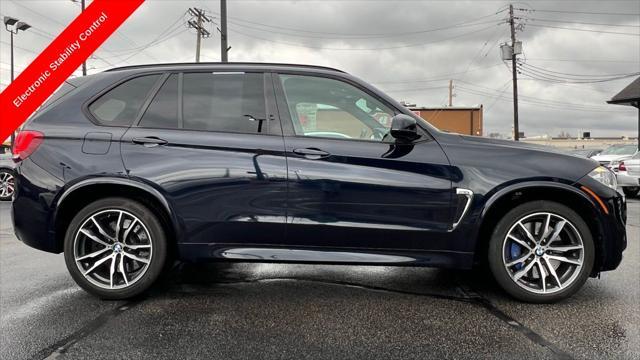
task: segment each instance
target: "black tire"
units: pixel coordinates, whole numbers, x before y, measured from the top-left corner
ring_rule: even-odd
[[[640,191],[640,187],[622,187],[623,191],[626,197],[633,198],[637,197]]]
[[[588,278],[593,267],[595,254],[593,237],[589,228],[581,216],[566,206],[555,202],[547,201],[533,201],[518,206],[507,213],[496,225],[489,243],[488,256],[489,267],[499,285],[508,293],[515,298],[525,302],[536,303],[553,303],[568,298],[580,289]],[[573,282],[564,288],[553,293],[543,294],[529,291],[518,285],[509,273],[503,262],[503,245],[510,229],[521,219],[538,212],[552,213],[560,216],[569,221],[579,233],[583,244],[583,264]]]
[[[78,212],[71,222],[66,232],[64,243],[64,254],[66,265],[75,282],[86,291],[102,299],[115,300],[128,299],[141,294],[150,288],[162,273],[164,269],[167,256],[167,241],[164,229],[158,217],[146,206],[132,199],[112,197],[98,200],[88,205]],[[82,224],[94,215],[110,209],[126,211],[139,219],[150,235],[149,241],[152,245],[152,255],[145,272],[136,282],[119,289],[107,289],[99,287],[85,278],[75,261],[74,248],[74,242]]]
[[[8,201],[12,200],[12,197],[15,190],[15,185],[14,174],[12,170],[4,168],[0,168],[0,201]],[[4,187],[11,184],[11,188],[6,188]],[[10,181],[9,179],[10,176]]]

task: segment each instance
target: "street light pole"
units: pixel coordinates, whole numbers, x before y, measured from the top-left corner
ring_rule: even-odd
[[[14,35],[20,31],[24,31],[32,27],[26,23],[19,21],[18,19],[7,16],[6,15],[3,19],[5,25],[5,29],[10,33],[10,51],[11,81],[12,83],[14,80]],[[15,139],[15,132],[11,132],[11,149],[13,150],[14,143]],[[4,141],[4,139],[0,139],[0,140]]]

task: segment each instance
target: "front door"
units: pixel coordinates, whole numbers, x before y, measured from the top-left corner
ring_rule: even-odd
[[[127,131],[122,140],[122,152],[125,167],[130,177],[148,182],[162,193],[172,205],[180,220],[184,236],[180,241],[184,244],[216,245],[223,244],[277,244],[284,238],[286,209],[286,162],[280,125],[271,121],[273,113],[265,100],[272,92],[270,76],[260,73],[186,72],[165,74],[164,82],[147,106],[139,121]]]
[[[287,157],[289,190],[288,199],[287,244],[305,247],[323,247],[347,249],[414,250],[428,250],[447,249],[448,231],[451,225],[451,182],[447,171],[449,163],[440,146],[424,131],[421,138],[412,144],[398,144],[389,134],[391,119],[398,111],[373,95],[354,85],[339,79],[302,75],[281,74],[273,80],[277,90],[279,110],[285,130],[285,144]]]

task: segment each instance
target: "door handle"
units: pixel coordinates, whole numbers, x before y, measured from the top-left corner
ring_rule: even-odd
[[[293,153],[303,156],[308,159],[319,159],[324,158],[330,156],[330,153],[321,150],[316,148],[302,148],[300,149],[295,149],[294,148]]]
[[[136,137],[132,139],[133,144],[138,144],[143,145],[147,147],[152,147],[160,145],[164,145],[168,143],[168,141],[163,139],[158,138],[158,137],[151,136],[149,137]]]

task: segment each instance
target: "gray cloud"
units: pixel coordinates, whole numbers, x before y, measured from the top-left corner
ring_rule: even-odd
[[[485,131],[509,133],[512,121],[510,70],[500,62],[498,44],[509,40],[508,26],[500,21],[506,18],[506,1],[229,1],[230,61],[261,61],[316,64],[337,67],[373,83],[396,98],[427,106],[445,104],[448,80],[453,79],[456,87],[454,105],[484,104],[485,108]],[[527,64],[558,72],[577,74],[612,74],[640,72],[640,18],[635,16],[529,11],[519,11],[525,29],[517,34],[523,42]],[[629,107],[606,105],[606,101],[630,82],[631,78],[595,84],[557,84],[521,78],[521,127],[528,135],[555,134],[565,130],[573,134],[590,130],[596,136],[636,135],[637,110]],[[219,1],[172,1],[148,0],[97,52],[89,62],[90,73],[121,65],[157,62],[194,61],[195,34],[184,27],[185,10],[192,6],[204,8],[217,20]],[[0,14],[19,18],[32,24],[36,29],[17,36],[16,63],[21,71],[80,10],[72,1],[32,1],[0,0]],[[636,14],[640,13],[640,1],[531,1],[515,5],[521,9]],[[2,31],[0,37],[0,81],[5,85],[9,80],[8,34]],[[212,24],[213,37],[203,40],[203,61],[220,61],[219,36]],[[533,25],[543,25],[639,34],[634,36],[548,28]],[[175,23],[167,37],[149,47],[143,47]],[[577,24],[571,22],[611,24],[616,26]],[[437,31],[414,32],[453,26],[459,26]]]

